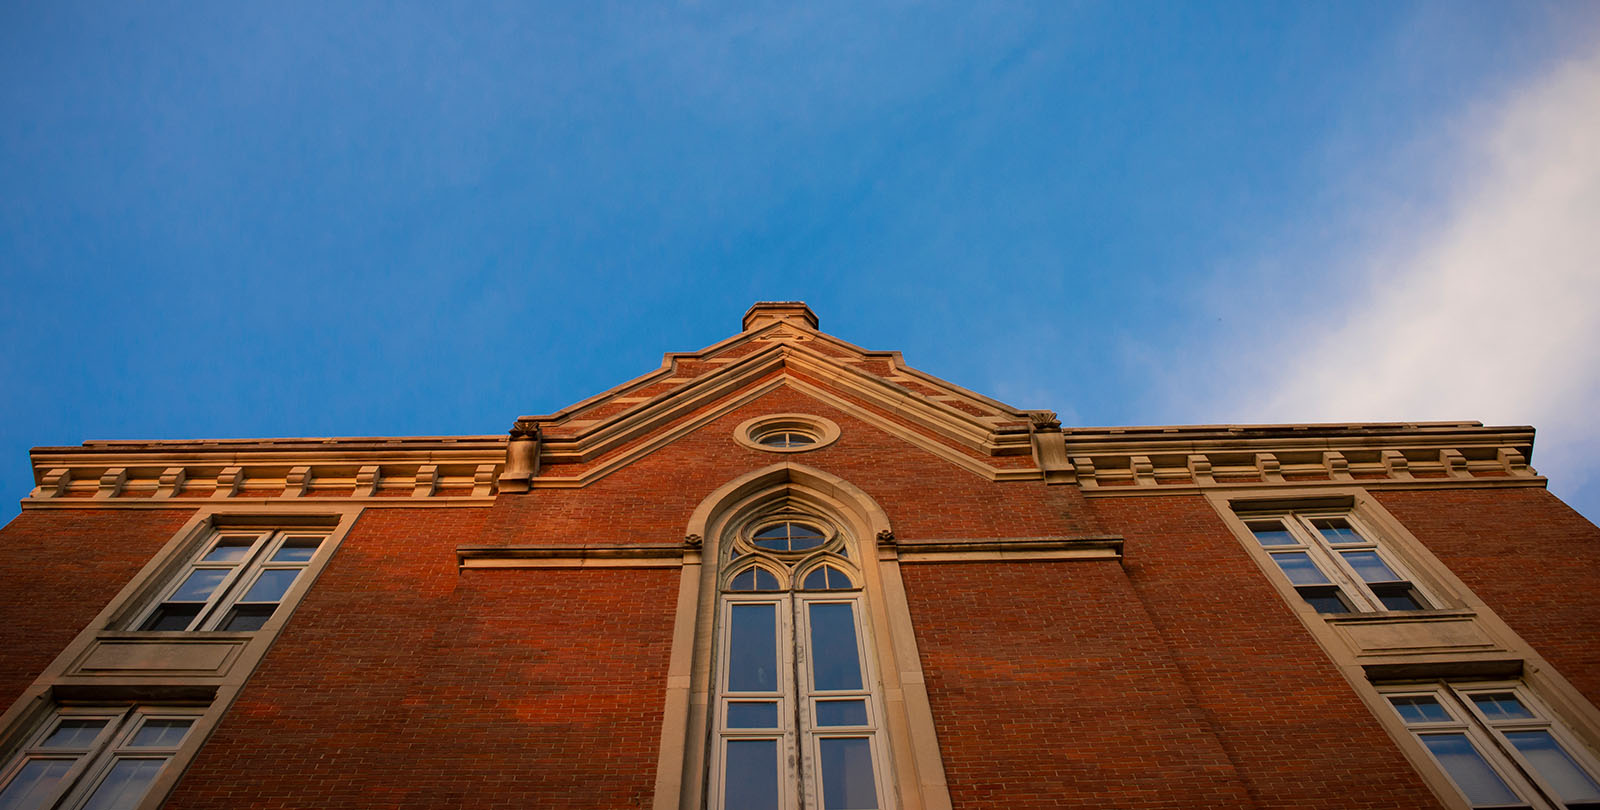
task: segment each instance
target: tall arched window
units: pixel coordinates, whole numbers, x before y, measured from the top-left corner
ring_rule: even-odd
[[[746,473],[709,492],[690,515],[662,716],[662,738],[652,810],[841,809],[950,810],[950,799],[888,514],[867,493],[835,474],[786,461]]]
[[[713,747],[710,758],[709,805],[724,810],[792,810],[801,807],[829,810],[874,810],[893,806],[887,765],[888,743],[881,731],[885,710],[880,697],[861,577],[851,558],[854,539],[821,516],[793,511],[772,511],[734,528],[732,542],[721,550],[718,605]]]

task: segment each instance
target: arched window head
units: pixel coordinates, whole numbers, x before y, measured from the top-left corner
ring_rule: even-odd
[[[738,592],[764,592],[781,590],[778,578],[771,572],[761,566],[751,566],[736,574],[730,579],[726,590]]]
[[[800,590],[809,591],[844,590],[854,589],[855,585],[844,572],[830,565],[824,564],[813,569],[803,577]]]

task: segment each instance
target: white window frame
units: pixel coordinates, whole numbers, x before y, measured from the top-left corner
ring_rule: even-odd
[[[1256,511],[1242,506],[1235,511],[1246,530],[1249,542],[1265,554],[1279,576],[1288,578],[1273,558],[1278,554],[1304,552],[1329,583],[1324,586],[1289,583],[1304,598],[1304,591],[1326,588],[1334,591],[1352,614],[1386,612],[1401,614],[1437,609],[1443,604],[1384,543],[1382,534],[1368,525],[1347,508],[1320,508]],[[1417,609],[1394,610],[1383,604],[1380,596],[1343,557],[1342,552],[1372,551],[1399,579],[1392,582],[1402,583],[1421,606]],[[1341,519],[1363,540],[1358,543],[1331,545],[1313,523],[1320,519]],[[1256,536],[1253,525],[1270,521],[1281,524],[1295,542],[1281,545],[1264,546]]]
[[[830,554],[808,560],[797,575],[779,577],[780,591],[727,591],[731,577],[749,568],[749,555],[730,560],[718,611],[716,690],[707,805],[711,810],[724,808],[728,742],[749,739],[778,741],[780,809],[822,808],[821,742],[825,739],[868,739],[879,810],[894,809],[887,738],[882,727],[884,709],[868,624],[870,620],[858,576],[850,575],[844,559]],[[860,690],[815,690],[809,664],[810,606],[816,604],[848,604],[851,609],[862,681]],[[735,692],[730,689],[731,631],[735,605],[772,604],[775,616],[779,675],[776,692]],[[728,705],[751,701],[777,701],[779,726],[771,729],[732,729],[727,726]],[[866,725],[819,727],[815,721],[818,701],[862,699],[866,707]],[[824,563],[852,578],[850,589],[799,591],[803,576]]]
[[[175,757],[186,740],[195,735],[206,710],[206,706],[159,704],[59,705],[42,720],[0,770],[0,791],[4,790],[30,761],[72,759],[73,764],[38,807],[42,810],[76,810],[86,804],[118,761],[129,759],[160,759],[163,771]],[[75,748],[45,748],[42,744],[63,722],[76,718],[102,719],[107,722],[89,745]],[[133,738],[148,721],[180,718],[191,723],[176,745],[131,747]],[[162,775],[159,770],[150,783],[155,785]]]
[[[1524,803],[1517,804],[1478,805],[1473,807],[1533,808],[1537,810],[1557,810],[1568,807],[1532,764],[1504,735],[1509,731],[1545,731],[1551,735],[1575,764],[1594,780],[1600,783],[1600,761],[1558,718],[1522,681],[1436,681],[1419,684],[1382,685],[1377,689],[1387,704],[1392,697],[1433,697],[1451,717],[1449,721],[1423,722],[1406,720],[1391,703],[1388,708],[1398,716],[1417,744],[1469,806],[1470,802],[1445,769],[1420,738],[1429,733],[1463,733],[1484,761]],[[1492,719],[1486,716],[1472,699],[1473,695],[1510,692],[1535,716],[1527,719]],[[1587,802],[1575,806],[1586,808],[1600,807],[1600,802]]]
[[[334,545],[326,529],[250,528],[213,528],[195,552],[167,578],[155,597],[128,622],[126,629],[143,632],[203,632],[218,631],[236,607],[275,605],[263,621],[268,621],[286,603],[293,602],[296,591],[305,581],[301,578],[308,569],[314,569],[331,553]],[[200,607],[197,613],[183,629],[142,630],[143,626],[163,607],[194,571],[207,569],[228,571]],[[265,571],[297,570],[297,576],[277,602],[244,602],[244,597]],[[224,563],[206,562],[204,558],[223,543],[249,540],[249,547],[240,560]],[[309,541],[317,542],[316,550],[308,560],[291,562],[274,561],[273,557],[286,546]],[[232,630],[226,632],[256,632],[252,630]]]

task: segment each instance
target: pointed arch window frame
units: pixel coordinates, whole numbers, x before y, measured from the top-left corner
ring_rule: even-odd
[[[703,544],[684,553],[665,700],[653,807],[657,810],[697,810],[706,807],[710,769],[708,741],[715,726],[717,616],[723,605],[721,551],[741,523],[780,504],[802,504],[834,521],[858,541],[857,554],[849,559],[860,575],[861,615],[870,668],[881,682],[887,789],[899,810],[945,810],[951,806],[939,747],[895,547],[881,541],[894,535],[886,514],[870,496],[844,479],[818,469],[794,463],[777,463],[731,480],[704,498],[690,518],[685,535],[703,539]],[[815,568],[807,553],[794,571],[800,576]]]

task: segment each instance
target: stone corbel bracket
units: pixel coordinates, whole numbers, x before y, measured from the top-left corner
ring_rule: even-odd
[[[516,421],[509,432],[504,469],[498,479],[499,491],[509,493],[525,493],[531,491],[533,478],[538,475],[543,438],[538,421],[530,417],[522,417]]]
[[[1052,411],[1028,411],[1031,424],[1034,460],[1047,484],[1070,484],[1077,480],[1076,472],[1067,454],[1066,444],[1060,421]]]

